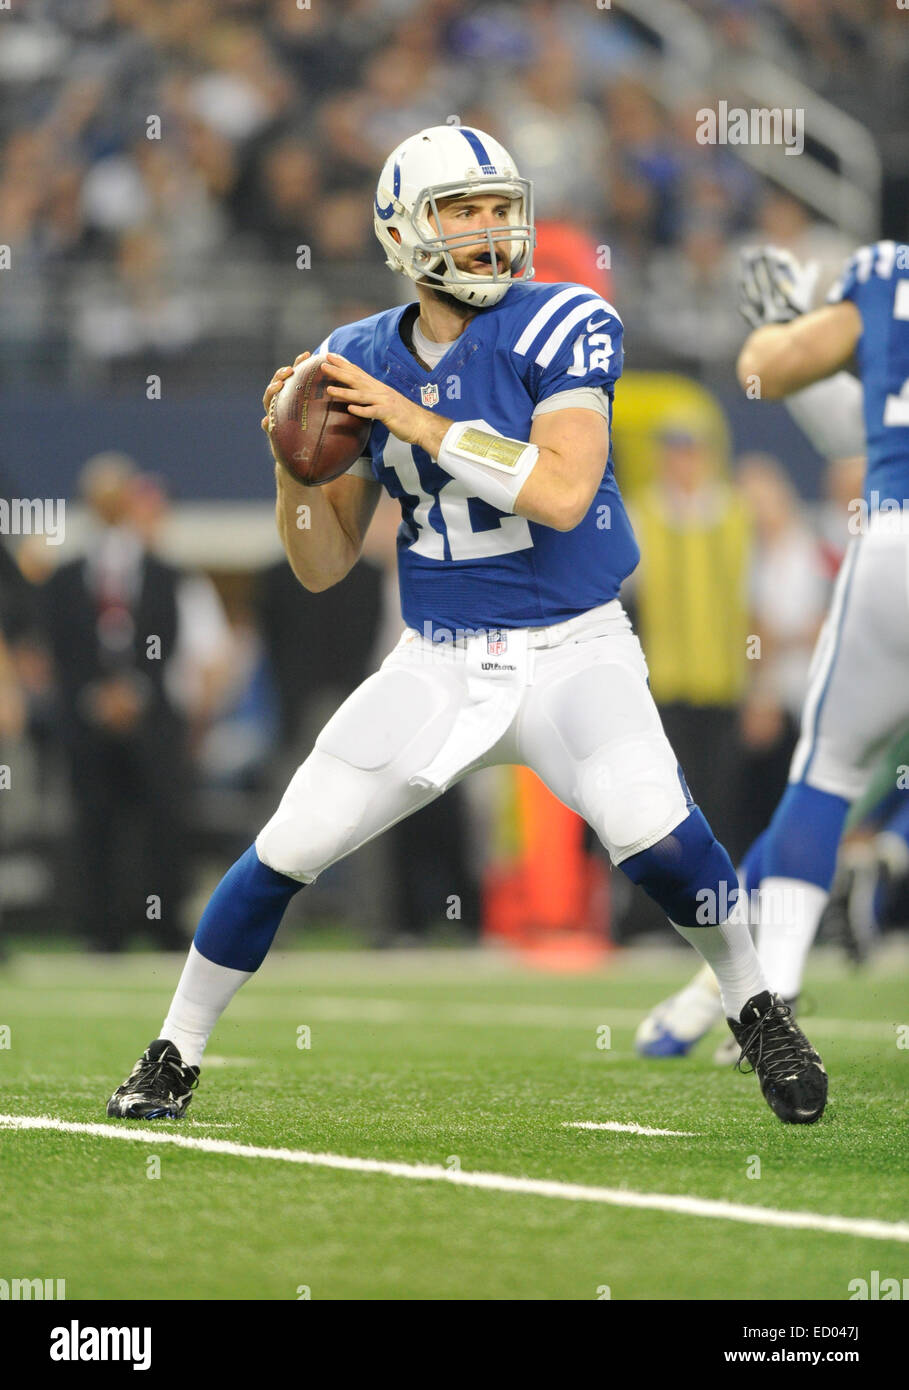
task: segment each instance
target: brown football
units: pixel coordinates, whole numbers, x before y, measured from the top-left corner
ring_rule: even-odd
[[[270,401],[268,430],[275,454],[296,480],[308,486],[322,485],[342,475],[365,452],[373,421],[350,414],[343,402],[332,400],[326,393],[326,388],[333,383],[321,370],[326,355],[320,354],[303,361],[285,381],[283,387]]]

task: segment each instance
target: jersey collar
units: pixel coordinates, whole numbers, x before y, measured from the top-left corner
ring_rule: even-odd
[[[392,323],[388,349],[390,374],[400,379],[405,378],[408,385],[430,383],[459,371],[480,346],[475,328],[486,315],[479,315],[470,321],[463,332],[432,371],[425,367],[406,345],[405,336],[412,341],[412,326],[419,314],[420,307],[418,301],[402,307],[396,314]]]

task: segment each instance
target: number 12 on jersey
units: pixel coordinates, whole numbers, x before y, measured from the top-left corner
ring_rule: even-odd
[[[497,526],[478,531],[472,528],[468,502],[470,497],[460,480],[452,478],[433,495],[423,488],[414,448],[390,434],[383,450],[383,465],[393,470],[406,494],[418,498],[412,517],[419,534],[410,549],[427,558],[442,561],[446,560],[445,541],[447,537],[451,561],[484,559],[515,552],[533,546],[533,540],[527,519],[516,515],[502,515]],[[430,514],[438,500],[438,511],[430,521]]]

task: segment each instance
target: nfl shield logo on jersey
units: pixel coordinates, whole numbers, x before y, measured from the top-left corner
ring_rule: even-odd
[[[487,633],[487,654],[493,656],[499,656],[504,654],[507,649],[507,636],[505,632],[501,630],[493,630]]]
[[[436,384],[422,385],[420,389],[422,405],[428,408],[436,405],[439,401],[439,390]]]

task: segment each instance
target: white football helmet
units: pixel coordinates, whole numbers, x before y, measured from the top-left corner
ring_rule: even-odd
[[[480,130],[453,124],[428,128],[402,142],[387,159],[379,179],[374,208],[374,228],[391,269],[441,289],[472,305],[483,307],[497,303],[509,289],[513,276],[522,271],[524,280],[531,279],[534,237],[532,184],[519,176],[513,161],[501,144]],[[446,236],[440,235],[438,201],[467,193],[502,193],[511,200],[512,210],[508,226],[461,232]],[[492,274],[471,274],[456,268],[451,252],[479,241],[484,235],[487,239]],[[511,263],[505,271],[497,266],[496,243],[511,242]],[[398,232],[400,243],[391,233]]]

